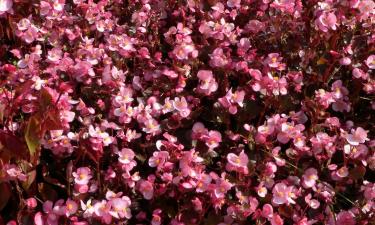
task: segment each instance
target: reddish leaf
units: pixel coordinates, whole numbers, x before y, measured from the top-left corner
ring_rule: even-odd
[[[51,200],[52,201],[56,201],[58,197],[58,195],[56,191],[54,190],[52,186],[47,184],[48,183],[39,183],[38,186],[38,190],[41,196],[43,201]]]
[[[39,112],[42,113],[46,112],[50,106],[51,107],[53,104],[53,102],[52,97],[48,91],[44,88],[43,87],[40,91],[39,104],[40,107]]]
[[[355,180],[362,179],[364,176],[366,172],[366,168],[362,166],[358,166],[356,167],[351,170],[350,171],[350,177]]]
[[[26,146],[19,139],[19,138],[12,134],[8,132],[1,130],[0,131],[0,143],[2,147],[1,149],[0,147],[0,151],[3,151],[11,157],[14,157],[20,159],[26,159],[28,154],[26,153],[28,152]]]
[[[59,113],[57,109],[52,109],[48,111],[43,119],[42,130],[42,134],[50,130],[58,130],[63,129],[63,126],[61,122]]]
[[[11,194],[11,189],[9,184],[4,182],[2,183],[0,183],[0,211],[6,206],[10,198],[12,193]]]

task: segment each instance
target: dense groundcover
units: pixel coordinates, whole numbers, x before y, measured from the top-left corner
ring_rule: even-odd
[[[0,225],[97,225],[101,224],[242,225],[323,224],[336,225],[375,224],[375,97],[375,4],[373,0],[91,0],[0,0]]]

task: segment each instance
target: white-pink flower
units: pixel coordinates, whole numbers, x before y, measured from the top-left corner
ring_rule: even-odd
[[[302,182],[302,186],[306,188],[311,188],[315,186],[316,182],[318,179],[318,173],[316,169],[314,168],[310,168],[306,170],[302,178],[303,178]]]
[[[178,113],[182,116],[180,117],[188,117],[190,113],[190,108],[189,110],[188,104],[185,98],[186,97],[180,97],[182,98],[176,97],[175,98],[173,102],[173,105],[176,110],[180,112]]]
[[[288,204],[293,203],[291,204],[295,204],[295,201],[292,199],[297,197],[295,195],[293,192],[293,186],[287,186],[286,184],[282,183],[277,183],[274,187],[272,191],[273,193],[272,203],[276,204],[277,205]]]
[[[199,72],[198,70],[197,76],[200,80],[200,84],[198,88],[199,91],[206,95],[210,95],[211,93],[216,91],[218,88],[218,84],[213,76],[213,75],[212,71],[208,70],[200,70]]]
[[[134,152],[131,149],[127,148],[123,148],[120,153],[119,151],[117,154],[119,155],[118,161],[119,160],[120,163],[125,164],[129,164],[135,161],[133,160],[135,156]]]
[[[370,55],[366,60],[365,62],[367,66],[371,69],[375,69],[375,55]]]
[[[219,146],[219,143],[222,142],[222,137],[220,132],[216,131],[209,131],[206,137],[205,136],[206,145],[210,148],[208,149],[213,149]]]
[[[332,12],[324,12],[316,19],[315,23],[319,29],[323,31],[324,32],[328,32],[328,29],[335,30],[337,29],[336,24],[337,24],[337,20],[336,15]]]
[[[126,196],[124,196],[121,198],[117,197],[112,199],[109,201],[109,206],[110,204],[111,208],[109,212],[112,216],[118,219],[120,219],[124,218],[129,219],[132,217],[130,208],[131,202],[130,198]]]
[[[10,10],[11,10],[11,9],[13,5],[13,1],[11,0],[0,0],[0,15]]]
[[[247,155],[246,155],[243,150],[237,157],[237,155],[233,153],[229,153],[227,156],[227,159],[228,163],[226,167],[227,170],[230,171],[236,171],[240,173],[247,174],[248,174],[248,164],[249,160]]]
[[[369,132],[360,127],[359,127],[355,130],[353,129],[350,134],[348,134],[346,135],[346,139],[350,145],[358,146],[360,144],[366,143],[364,142],[370,139],[367,138],[367,133]]]
[[[146,180],[142,180],[140,181],[139,182],[139,190],[142,194],[145,199],[149,200],[153,198],[154,190],[153,184],[150,181]]]
[[[77,171],[72,173],[73,177],[75,178],[74,180],[76,184],[83,185],[87,185],[89,181],[92,177],[90,168],[86,167],[81,167],[77,169]]]

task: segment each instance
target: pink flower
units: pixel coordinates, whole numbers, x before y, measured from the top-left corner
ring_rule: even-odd
[[[283,225],[284,223],[283,219],[281,218],[279,214],[275,213],[274,213],[272,217],[272,218],[269,219],[269,220],[271,224],[272,225]]]
[[[272,7],[279,9],[279,10],[284,11],[291,13],[294,11],[295,1],[296,0],[276,0],[271,4],[271,8]]]
[[[110,224],[112,220],[112,216],[110,213],[110,204],[105,200],[101,200],[103,201],[96,202],[93,207],[94,207],[94,211],[96,216],[100,218],[104,223],[109,224]]]
[[[315,23],[318,27],[318,28],[324,32],[328,32],[328,29],[336,30],[337,19],[335,14],[331,12],[324,12],[317,18],[319,19],[316,19]]]
[[[216,198],[221,198],[225,197],[225,195],[233,186],[226,178],[225,180],[225,175],[222,175],[222,177],[217,179],[215,184],[214,193]]]
[[[87,185],[92,177],[90,168],[86,167],[81,167],[77,169],[77,171],[72,173],[72,174],[75,179],[74,180],[76,184],[83,185]]]
[[[144,123],[144,128],[142,128],[143,131],[147,133],[155,134],[160,133],[160,126],[156,120],[151,118],[149,119],[147,119]]]
[[[135,156],[134,152],[130,149],[128,148],[124,148],[121,150],[122,151],[117,153],[119,156],[118,161],[119,159],[119,162],[125,165],[131,164],[132,163],[136,165],[136,162],[133,160]]]
[[[359,126],[356,130],[352,129],[351,134],[347,134],[346,136],[346,140],[347,140],[349,144],[356,146],[358,146],[360,144],[366,143],[364,142],[370,139],[367,138],[367,133],[369,132],[360,127]]]
[[[109,202],[109,206],[110,204],[111,208],[109,212],[112,216],[118,219],[120,219],[124,218],[129,219],[132,217],[130,208],[131,202],[130,198],[126,196],[121,197],[123,198],[116,197],[112,199]]]
[[[37,206],[37,202],[35,198],[29,198],[25,200],[26,202],[27,207],[31,209],[35,208]]]
[[[311,188],[315,186],[316,182],[318,179],[317,170],[314,168],[310,168],[306,170],[302,178],[302,186],[306,188]]]
[[[266,57],[265,63],[268,64],[269,67],[274,68],[278,68],[280,64],[281,59],[282,61],[282,57],[280,57],[278,53],[270,53],[269,55],[268,53],[267,59]]]
[[[374,11],[375,6],[375,2],[371,0],[363,0],[359,2],[358,7],[361,16],[361,20],[366,20]]]
[[[351,59],[348,57],[345,57],[341,58],[339,62],[340,62],[341,65],[346,65],[344,66],[349,65],[351,64]]]
[[[213,149],[218,147],[220,142],[222,142],[222,137],[220,132],[216,131],[209,131],[206,137],[204,137],[206,144],[209,148],[209,149]]]
[[[148,163],[150,167],[158,167],[158,169],[162,168],[167,160],[169,156],[169,153],[166,151],[155,151],[152,157],[150,157]]]
[[[273,217],[273,209],[272,205],[268,204],[264,204],[262,210],[261,215],[265,218],[269,219]]]
[[[239,8],[241,5],[241,0],[228,0],[227,2],[227,6],[231,8]]]
[[[349,171],[347,167],[343,166],[345,167],[342,167],[336,171],[335,175],[340,178],[344,178],[348,176],[349,175]]]
[[[152,218],[151,225],[160,225],[161,223],[161,218],[160,213],[161,215],[162,211],[163,210],[158,209],[154,210],[152,214]]]
[[[71,215],[75,214],[77,212],[78,208],[78,204],[76,202],[69,199],[66,201],[65,212],[66,216],[69,217]]]
[[[146,180],[140,180],[139,183],[139,187],[138,189],[142,194],[145,199],[149,200],[153,198],[154,190],[153,184],[150,181]]]
[[[176,97],[175,98],[173,102],[173,105],[176,110],[179,111],[180,115],[184,118],[189,116],[191,110],[189,109],[188,104],[185,98],[186,97],[180,97],[182,98]]]
[[[248,174],[248,164],[249,160],[247,155],[246,155],[243,150],[238,156],[233,153],[229,153],[227,156],[227,159],[228,163],[226,167],[227,170],[230,171],[236,171],[240,173],[247,174]]]
[[[203,206],[201,205],[203,205],[201,201],[198,197],[195,197],[192,201],[191,199],[192,205],[193,203],[194,209],[195,211],[199,212],[203,210]]]
[[[331,103],[335,102],[335,99],[333,97],[333,93],[329,92],[327,92],[323,89],[318,89],[320,90],[315,91],[315,97],[319,104],[323,106],[324,108],[328,108],[329,107]]]
[[[310,141],[312,144],[312,148],[314,152],[314,153],[318,154],[322,152],[323,149],[326,149],[328,152],[333,153],[331,152],[335,151],[335,147],[334,143],[336,139],[336,136],[330,137],[327,133],[319,132],[315,136],[310,139]],[[331,125],[333,121],[330,121]]]
[[[194,45],[190,44],[181,44],[183,45],[179,45],[174,48],[173,53],[179,61],[180,60],[186,60],[190,58],[188,57],[196,58],[198,54],[198,52],[195,48]]]
[[[237,105],[241,107],[243,107],[243,102],[245,94],[245,91],[242,90],[240,91],[237,90],[234,94],[231,89],[230,89],[224,97],[218,99],[219,102],[223,107],[228,108],[229,112],[232,114],[236,114],[237,112]]]
[[[354,68],[352,71],[352,74],[354,78],[366,80],[368,77],[368,73],[366,73],[362,70],[358,68]]]
[[[204,136],[208,135],[208,131],[205,127],[203,123],[199,122],[198,122],[194,123],[194,124],[192,128],[192,138],[195,139],[199,139],[203,136],[206,137]]]
[[[216,48],[210,55],[210,63],[209,61],[210,66],[215,67],[222,67],[226,66],[229,62],[229,59],[224,55],[223,50],[222,48]]]
[[[15,180],[17,179],[21,181],[26,181],[27,179],[27,175],[25,175],[22,171],[17,165],[13,164],[5,164],[2,169],[1,167],[0,173],[0,177],[1,179],[2,175],[3,172],[5,176],[5,180]],[[3,146],[0,141],[0,147],[4,147]]]
[[[343,99],[344,97],[345,96],[349,94],[349,92],[346,87],[342,86],[342,81],[340,80],[335,81],[332,85],[331,88],[333,95],[333,96],[336,100],[339,99]]]
[[[277,183],[274,187],[272,191],[273,193],[272,203],[276,204],[277,205],[288,204],[290,203],[295,204],[295,201],[292,199],[297,197],[295,195],[293,192],[293,186],[287,186],[286,184],[282,183]]]
[[[199,70],[197,76],[199,78],[201,82],[199,88],[198,86],[198,90],[206,95],[210,95],[211,93],[216,91],[218,88],[218,84],[213,76],[212,71],[208,70]]]
[[[198,173],[194,166],[199,163],[203,162],[204,159],[198,156],[198,152],[197,152],[193,149],[189,150],[191,151],[184,151],[182,152],[182,156],[179,162],[179,166],[181,170],[183,176],[185,176],[196,177]]]
[[[355,219],[355,215],[352,213],[348,211],[342,211],[336,215],[336,221],[334,221],[334,217],[333,216],[329,222],[329,225],[339,224],[344,225],[353,225],[357,224]]]
[[[371,69],[375,69],[375,55],[370,55],[366,60],[365,62],[367,66]]]
[[[29,44],[35,41],[38,37],[38,31],[39,31],[37,27],[35,25],[31,24],[30,26],[21,36],[25,42]]]
[[[196,183],[196,192],[199,193],[205,192],[210,186],[212,179],[210,175],[206,174],[199,174],[198,177],[198,181]]]
[[[11,0],[0,0],[0,15],[8,11],[10,11],[13,5],[13,1]]]

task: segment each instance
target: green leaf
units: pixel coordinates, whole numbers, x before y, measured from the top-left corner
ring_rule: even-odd
[[[26,174],[27,175],[27,179],[21,183],[22,187],[27,191],[30,187],[33,182],[35,181],[36,175],[36,170],[30,170],[32,166],[33,165],[28,162],[23,160],[19,164],[21,168],[24,172],[31,171]]]
[[[40,145],[40,140],[38,131],[40,130],[40,123],[38,119],[34,116],[32,116],[29,121],[27,127],[25,134],[25,139],[30,153],[31,159],[35,159],[38,149]]]

